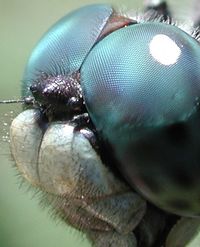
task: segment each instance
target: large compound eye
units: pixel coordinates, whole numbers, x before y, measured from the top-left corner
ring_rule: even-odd
[[[116,156],[120,160],[121,170],[131,185],[135,186],[149,199],[160,207],[179,214],[188,215],[200,214],[200,157],[199,153],[200,141],[200,134],[196,132],[200,125],[200,118],[198,108],[200,92],[200,44],[189,35],[175,26],[154,22],[133,25],[114,32],[96,45],[89,54],[81,69],[81,81],[87,108],[97,129],[112,146]]]
[[[37,80],[39,73],[44,72],[52,75],[63,74],[65,75],[77,71],[81,65],[86,56],[97,40],[108,19],[113,11],[111,6],[98,4],[81,8],[65,16],[52,27],[42,38],[38,43],[32,53],[27,64],[23,78],[25,90],[29,89],[29,87],[34,80]],[[29,94],[29,91],[24,93]]]
[[[82,85],[88,109],[95,124],[99,130],[103,130],[104,134],[110,138],[108,139],[113,139],[121,128],[126,123],[132,127],[159,125],[164,125],[187,119],[194,111],[195,98],[199,96],[200,84],[200,46],[197,41],[176,27],[170,25],[158,23],[146,23],[133,25],[119,30],[111,34],[95,46],[92,50],[85,61],[81,71]],[[119,127],[111,138],[110,129],[115,129]]]

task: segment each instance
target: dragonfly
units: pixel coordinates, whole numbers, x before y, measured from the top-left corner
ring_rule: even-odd
[[[69,209],[71,215],[67,215],[66,221],[68,221],[74,226],[86,233],[95,246],[118,246],[137,246],[137,241],[139,246],[153,246],[162,244],[164,237],[162,234],[158,236],[161,227],[163,224],[163,231],[166,235],[166,226],[174,224],[174,218],[156,208],[147,203],[147,210],[146,207],[146,202],[134,192],[130,192],[128,186],[121,182],[121,176],[119,180],[115,178],[110,179],[115,182],[117,189],[113,195],[118,194],[119,192],[125,195],[124,200],[115,200],[115,197],[111,202],[107,200],[105,205],[102,203],[100,210],[96,204],[93,208],[93,202],[92,200],[88,206],[87,201],[91,198],[86,196],[90,193],[81,194],[79,199],[78,194],[81,191],[77,191],[77,197],[74,197],[71,193],[67,200],[58,194],[55,201],[51,194],[59,193],[63,191],[62,183],[57,187],[56,183],[53,189],[51,182],[47,179],[43,178],[38,181],[37,178],[32,179],[35,175],[31,172],[35,171],[23,171],[24,167],[21,167],[22,173],[24,172],[25,178],[35,185],[40,187],[42,181],[42,186],[45,185],[42,189],[48,192],[46,199],[49,204],[53,204],[54,208],[62,213],[61,217],[65,219],[65,214],[67,214],[65,207]],[[158,19],[161,23],[164,22],[171,24],[172,21],[168,7],[165,2],[156,3],[149,1],[146,6],[146,10],[142,18],[147,21],[151,21],[151,19]],[[181,219],[173,229],[168,238],[167,242],[168,246],[172,246],[171,241],[175,241],[179,232],[183,225],[187,226],[189,220]],[[118,28],[123,28],[123,25],[127,27],[134,25],[136,20],[131,18],[126,17],[118,22]],[[110,203],[115,203],[115,208],[119,207],[119,218],[115,219],[116,214],[118,218],[118,213],[112,214],[112,210],[108,212],[105,206],[106,204],[111,207]],[[36,104],[41,101],[38,96],[39,90],[36,85],[31,85],[31,91],[36,100]],[[35,105],[35,99],[26,97],[23,103]],[[81,200],[85,203],[83,208],[79,203],[79,208],[73,212],[73,207],[77,206],[76,201]],[[48,108],[44,111],[48,117],[51,116],[55,109]],[[87,221],[90,217],[90,213],[94,216],[92,218],[100,221],[99,225],[93,222]],[[103,33],[99,42],[109,33],[114,31],[108,27],[108,30]],[[88,210],[89,215],[81,214],[80,210]],[[15,140],[11,139],[11,144],[14,148],[17,145]],[[151,225],[154,221],[159,227],[152,229]],[[92,141],[89,145],[96,151],[96,147]],[[100,190],[99,194],[98,200],[102,199],[102,191]],[[42,74],[41,80],[45,80],[47,74]],[[52,116],[59,119],[61,112],[57,115],[57,111],[55,115]],[[125,202],[126,206],[126,213],[122,211]],[[123,220],[128,216],[128,221],[124,225]],[[14,155],[16,160],[18,157],[18,149]],[[48,170],[48,163],[45,172],[49,177]],[[69,200],[75,200],[73,204],[68,203]],[[33,119],[37,115],[34,113],[30,119]],[[17,137],[17,135],[11,132],[11,136]],[[78,79],[75,74],[71,79]],[[91,136],[91,133],[86,131],[85,134]],[[136,204],[136,211],[133,210],[134,204]],[[96,197],[97,190],[95,187],[94,192]],[[86,222],[79,223],[85,218]],[[116,219],[120,219],[120,222],[116,223]],[[78,219],[76,222],[76,217],[79,212]],[[97,158],[92,154],[95,159],[97,164]],[[131,221],[130,227],[127,223]],[[180,241],[188,241],[187,237],[186,239]],[[81,137],[83,142],[86,139]],[[80,182],[79,189],[80,189],[82,185]],[[78,123],[76,118],[74,123]],[[198,36],[197,31],[194,35]],[[41,118],[38,114],[37,119]],[[18,122],[22,120],[17,118]],[[197,21],[194,25],[198,25]],[[67,126],[63,126],[64,130]],[[185,227],[182,231],[186,231]],[[198,220],[195,226],[198,225]],[[25,120],[27,118],[23,116]],[[78,119],[79,122],[82,119]],[[99,147],[97,144],[97,150]],[[174,232],[176,233],[174,238]],[[71,144],[71,139],[69,141]],[[100,161],[100,166],[102,165]],[[88,186],[86,182],[84,183]],[[86,197],[86,202],[84,197]],[[172,218],[173,222],[171,224]],[[170,221],[168,222],[169,217]],[[48,121],[50,121],[49,117]],[[98,209],[98,211],[94,211]]]

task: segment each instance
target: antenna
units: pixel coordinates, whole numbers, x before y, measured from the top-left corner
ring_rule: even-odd
[[[18,103],[16,104],[20,103],[23,103],[28,105],[32,105],[36,102],[35,101],[34,97],[29,96],[27,97],[23,98],[25,99],[10,100],[0,100],[0,104],[13,104]]]

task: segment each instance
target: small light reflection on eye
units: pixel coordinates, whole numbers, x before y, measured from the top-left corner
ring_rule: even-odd
[[[180,56],[181,52],[181,50],[174,41],[167,36],[162,34],[158,34],[160,35],[156,35],[151,41],[149,46],[151,55],[160,63],[164,65],[170,65],[175,64]]]

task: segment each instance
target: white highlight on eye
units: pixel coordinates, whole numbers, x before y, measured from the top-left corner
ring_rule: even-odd
[[[145,0],[144,2],[146,6],[156,6],[161,4],[165,1],[164,0],[160,1],[162,0]]]
[[[175,64],[180,56],[181,52],[181,50],[173,40],[167,36],[162,34],[158,34],[152,39],[149,46],[151,55],[160,63],[164,65],[170,65]]]

